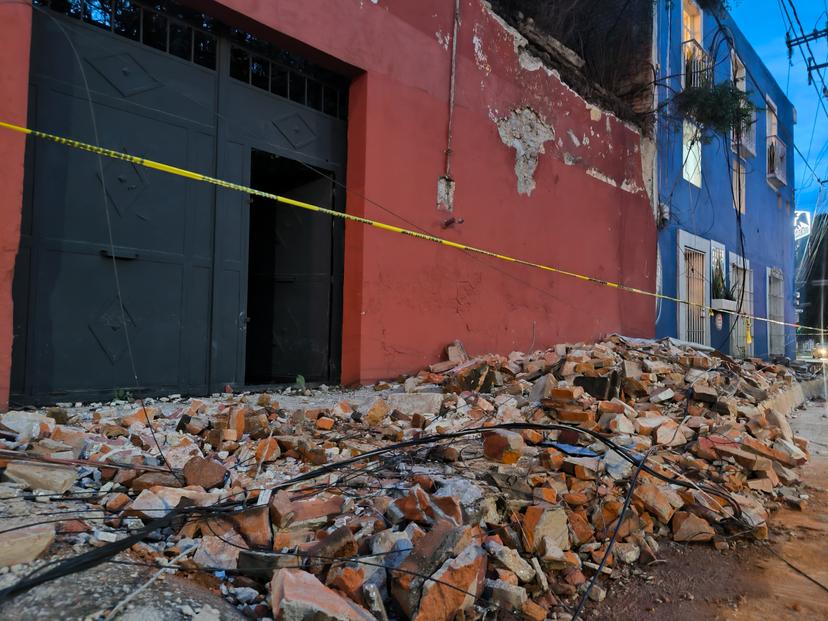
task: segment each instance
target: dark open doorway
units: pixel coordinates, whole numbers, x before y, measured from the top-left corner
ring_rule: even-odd
[[[246,384],[251,385],[292,382],[300,375],[308,382],[338,382],[341,329],[341,287],[343,227],[339,219],[255,196],[251,198],[246,356]],[[333,182],[318,173],[331,177],[332,173],[313,169],[296,161],[254,149],[251,156],[251,186],[257,189],[332,209],[335,204]]]

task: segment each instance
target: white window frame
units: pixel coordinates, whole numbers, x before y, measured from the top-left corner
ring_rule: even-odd
[[[684,22],[684,7],[685,3],[693,5],[697,11],[699,16],[699,27],[698,38],[695,39],[698,43],[703,45],[704,33],[704,12],[697,2],[694,0],[682,0],[681,5],[681,10],[682,42],[687,41],[684,34],[688,31],[686,25]]]
[[[713,262],[717,253],[716,251],[721,251],[723,275],[725,280],[725,287],[728,288],[729,276],[727,253],[725,245],[721,243],[711,240],[710,243],[710,253],[709,282],[711,286],[711,296],[712,294],[712,288],[714,264]]]
[[[677,256],[677,283],[678,299],[687,300],[688,293],[687,288],[685,259],[684,250],[688,248],[704,254],[705,268],[704,306],[706,310],[710,308],[711,256],[711,241],[679,229],[678,233]],[[677,304],[678,324],[678,339],[687,341],[687,319],[688,305],[682,302]],[[704,328],[704,345],[710,345],[710,321],[707,317],[703,324]]]
[[[784,299],[785,295],[784,288],[785,284],[784,273],[780,268],[772,267],[766,267],[766,317],[771,320],[770,289],[771,278],[777,279],[781,282],[782,290],[782,321],[785,321],[785,308]],[[769,358],[775,353],[771,351],[771,331],[775,324],[767,323],[768,330],[767,331],[767,349]],[[782,331],[783,351],[779,354],[785,356],[786,335],[785,337],[785,327],[781,325]]]
[[[763,153],[764,157],[765,177],[767,184],[776,192],[779,188],[771,182],[770,175],[771,172],[768,166],[768,153],[770,146],[770,138],[775,137],[787,147],[787,143],[779,136],[779,124],[778,109],[775,103],[768,94],[765,96],[766,106],[765,115],[766,135]],[[782,185],[787,185],[787,179]],[[784,176],[787,178],[787,172]]]
[[[773,136],[778,136],[778,109],[774,101],[770,97],[766,95],[766,151],[767,149],[767,139]],[[772,125],[771,121],[772,117],[775,121]],[[773,124],[773,132],[771,130]]]
[[[747,70],[745,64],[737,53],[732,50],[730,54],[731,59],[730,68],[730,74],[731,80],[738,89],[743,93],[747,93]],[[740,155],[756,156],[756,124],[757,120],[755,108],[751,113],[751,118],[749,122],[747,130],[742,130],[742,149],[744,153]],[[735,130],[731,130],[731,148],[733,152],[737,152],[736,135]],[[737,81],[737,67],[741,68],[742,75],[739,81]]]
[[[733,158],[733,164],[731,172],[731,185],[732,195],[731,200],[734,210],[739,209],[740,213],[746,214],[747,195],[746,193],[747,179],[745,162],[736,153]],[[738,186],[736,179],[737,174],[740,178]]]
[[[701,188],[703,183],[702,172],[702,159],[703,153],[700,130],[699,127],[690,121],[684,120],[682,126],[682,150],[681,154],[682,162],[682,173],[684,180],[696,187]],[[696,139],[691,141],[689,145],[687,143],[691,129]],[[691,158],[690,153],[690,149],[697,150],[698,154],[696,158]],[[691,159],[695,159],[697,163],[695,169],[691,170]]]
[[[746,93],[747,75],[746,66],[739,56],[735,51],[731,51],[731,79],[734,84],[742,93]],[[741,68],[742,74],[743,74],[740,79],[737,75],[737,68]]]
[[[731,251],[728,258],[729,272],[728,276],[733,287],[737,284],[735,268],[739,268],[748,271],[749,285],[749,289],[751,293],[750,308],[743,307],[739,310],[739,295],[736,300],[737,310],[744,314],[753,315],[755,306],[755,275],[751,269],[749,260]],[[737,331],[735,328],[731,330],[730,343],[729,342],[731,355],[735,357],[737,352],[741,345],[737,343]],[[746,357],[753,357],[755,350],[755,338],[752,337],[755,333],[755,322],[751,321],[751,332],[752,340],[749,349],[746,353]],[[731,320],[736,322],[737,316],[731,315]]]

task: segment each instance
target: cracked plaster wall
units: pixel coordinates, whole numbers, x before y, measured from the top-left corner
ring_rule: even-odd
[[[517,180],[517,193],[529,196],[535,188],[535,181],[534,177],[539,157],[546,152],[544,147],[545,143],[555,138],[554,130],[543,122],[531,108],[523,108],[516,110],[512,110],[508,116],[497,120],[498,132],[503,143],[515,150],[515,173]]]

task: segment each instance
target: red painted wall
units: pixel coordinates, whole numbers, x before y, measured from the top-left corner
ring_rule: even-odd
[[[13,315],[12,298],[12,284],[15,260],[20,239],[25,143],[25,137],[3,130],[0,134],[0,411],[5,411],[8,404],[10,381]],[[27,117],[30,39],[31,31],[31,7],[20,3],[1,3],[0,8],[0,101],[0,120],[25,125]]]
[[[454,135],[455,215],[465,222],[445,231],[440,224],[450,215],[436,208],[437,179],[443,173],[448,105],[453,0],[398,2],[383,0],[192,0],[193,4],[261,34],[280,33],[362,70],[352,84],[350,96],[347,211],[407,227],[413,226],[472,245],[654,291],[656,232],[643,182],[639,131],[592,107],[519,48],[519,40],[477,0],[462,0],[462,24],[458,40],[457,95]],[[350,223],[346,227],[346,253],[343,342],[343,383],[366,381],[416,370],[440,358],[445,344],[459,337],[470,352],[523,350],[566,341],[592,339],[613,331],[639,336],[654,335],[654,303],[650,298],[619,292],[573,279],[481,257],[469,257],[460,251]],[[0,131],[0,406],[7,400],[12,326],[11,281],[19,237],[24,145],[22,137]],[[0,118],[25,122],[27,97],[30,8],[5,4],[0,10]],[[535,189],[529,196],[518,193],[514,150],[502,142],[496,123],[514,110],[529,107],[554,133],[534,172]]]
[[[352,87],[348,158],[348,212],[408,227],[407,220],[432,233],[523,258],[651,290],[655,290],[656,231],[642,176],[639,132],[589,106],[552,73],[525,56],[521,66],[514,36],[477,0],[462,0],[462,25],[458,40],[457,98],[453,169],[456,186],[455,215],[465,223],[445,231],[439,225],[449,215],[435,208],[437,179],[443,172],[448,103],[453,0],[421,0],[409,3],[381,0],[215,0],[220,5],[365,71]],[[416,370],[440,358],[445,344],[459,337],[471,352],[524,350],[565,341],[592,339],[613,331],[640,336],[654,335],[654,302],[649,298],[615,291],[568,278],[479,257],[349,223],[346,234],[343,382],[365,381]],[[534,176],[536,187],[530,196],[518,195],[514,151],[501,141],[495,121],[522,107],[531,107],[555,132],[555,140],[546,143]],[[402,216],[397,218],[359,197],[359,193]]]

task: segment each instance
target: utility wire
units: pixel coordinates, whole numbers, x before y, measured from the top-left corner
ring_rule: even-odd
[[[796,6],[793,0],[787,0],[788,5],[790,6],[795,20],[799,27],[800,33],[804,38],[806,35],[804,28],[800,20]],[[823,88],[822,94],[828,92],[828,87],[827,87],[820,69],[814,67],[813,71],[816,71]],[[804,42],[812,60],[816,63],[816,56],[813,51],[807,38]],[[787,9],[784,10],[790,21],[790,15],[788,15]],[[806,65],[811,66],[806,60]],[[823,108],[825,111],[825,106],[823,101]],[[780,0],[783,2],[786,0]]]
[[[778,0],[792,29],[796,35],[796,28],[784,0]],[[823,99],[823,96],[816,84],[811,82],[817,94],[818,102],[825,113],[828,117],[828,110]],[[804,30],[791,0],[787,0],[793,9],[796,20],[799,25],[802,36],[806,36]],[[797,46],[804,62],[807,67],[811,66],[801,47]],[[820,71],[815,70],[823,86],[824,92],[828,92],[828,88],[826,88],[824,80]],[[809,42],[806,41],[805,44],[811,57],[815,59]]]
[[[453,432],[432,435],[405,441],[375,449],[350,458],[324,465],[270,487],[271,491],[286,490],[299,483],[310,481],[353,465],[405,449],[431,444],[444,440],[455,440],[469,436],[486,434],[499,429],[512,431],[530,429],[541,431],[565,430],[593,437],[615,452],[623,459],[658,479],[688,489],[698,489],[723,499],[732,509],[732,518],[744,524],[741,507],[728,493],[706,484],[693,484],[676,477],[669,477],[645,464],[643,457],[618,444],[605,434],[561,423],[544,424],[536,423],[505,423],[486,427],[479,427]],[[54,579],[96,566],[144,539],[152,533],[171,524],[177,519],[188,516],[229,515],[245,508],[244,501],[227,502],[210,507],[192,507],[185,498],[178,506],[165,516],[151,522],[147,526],[126,538],[64,561],[48,571],[38,575],[25,578],[0,592],[0,602]]]

